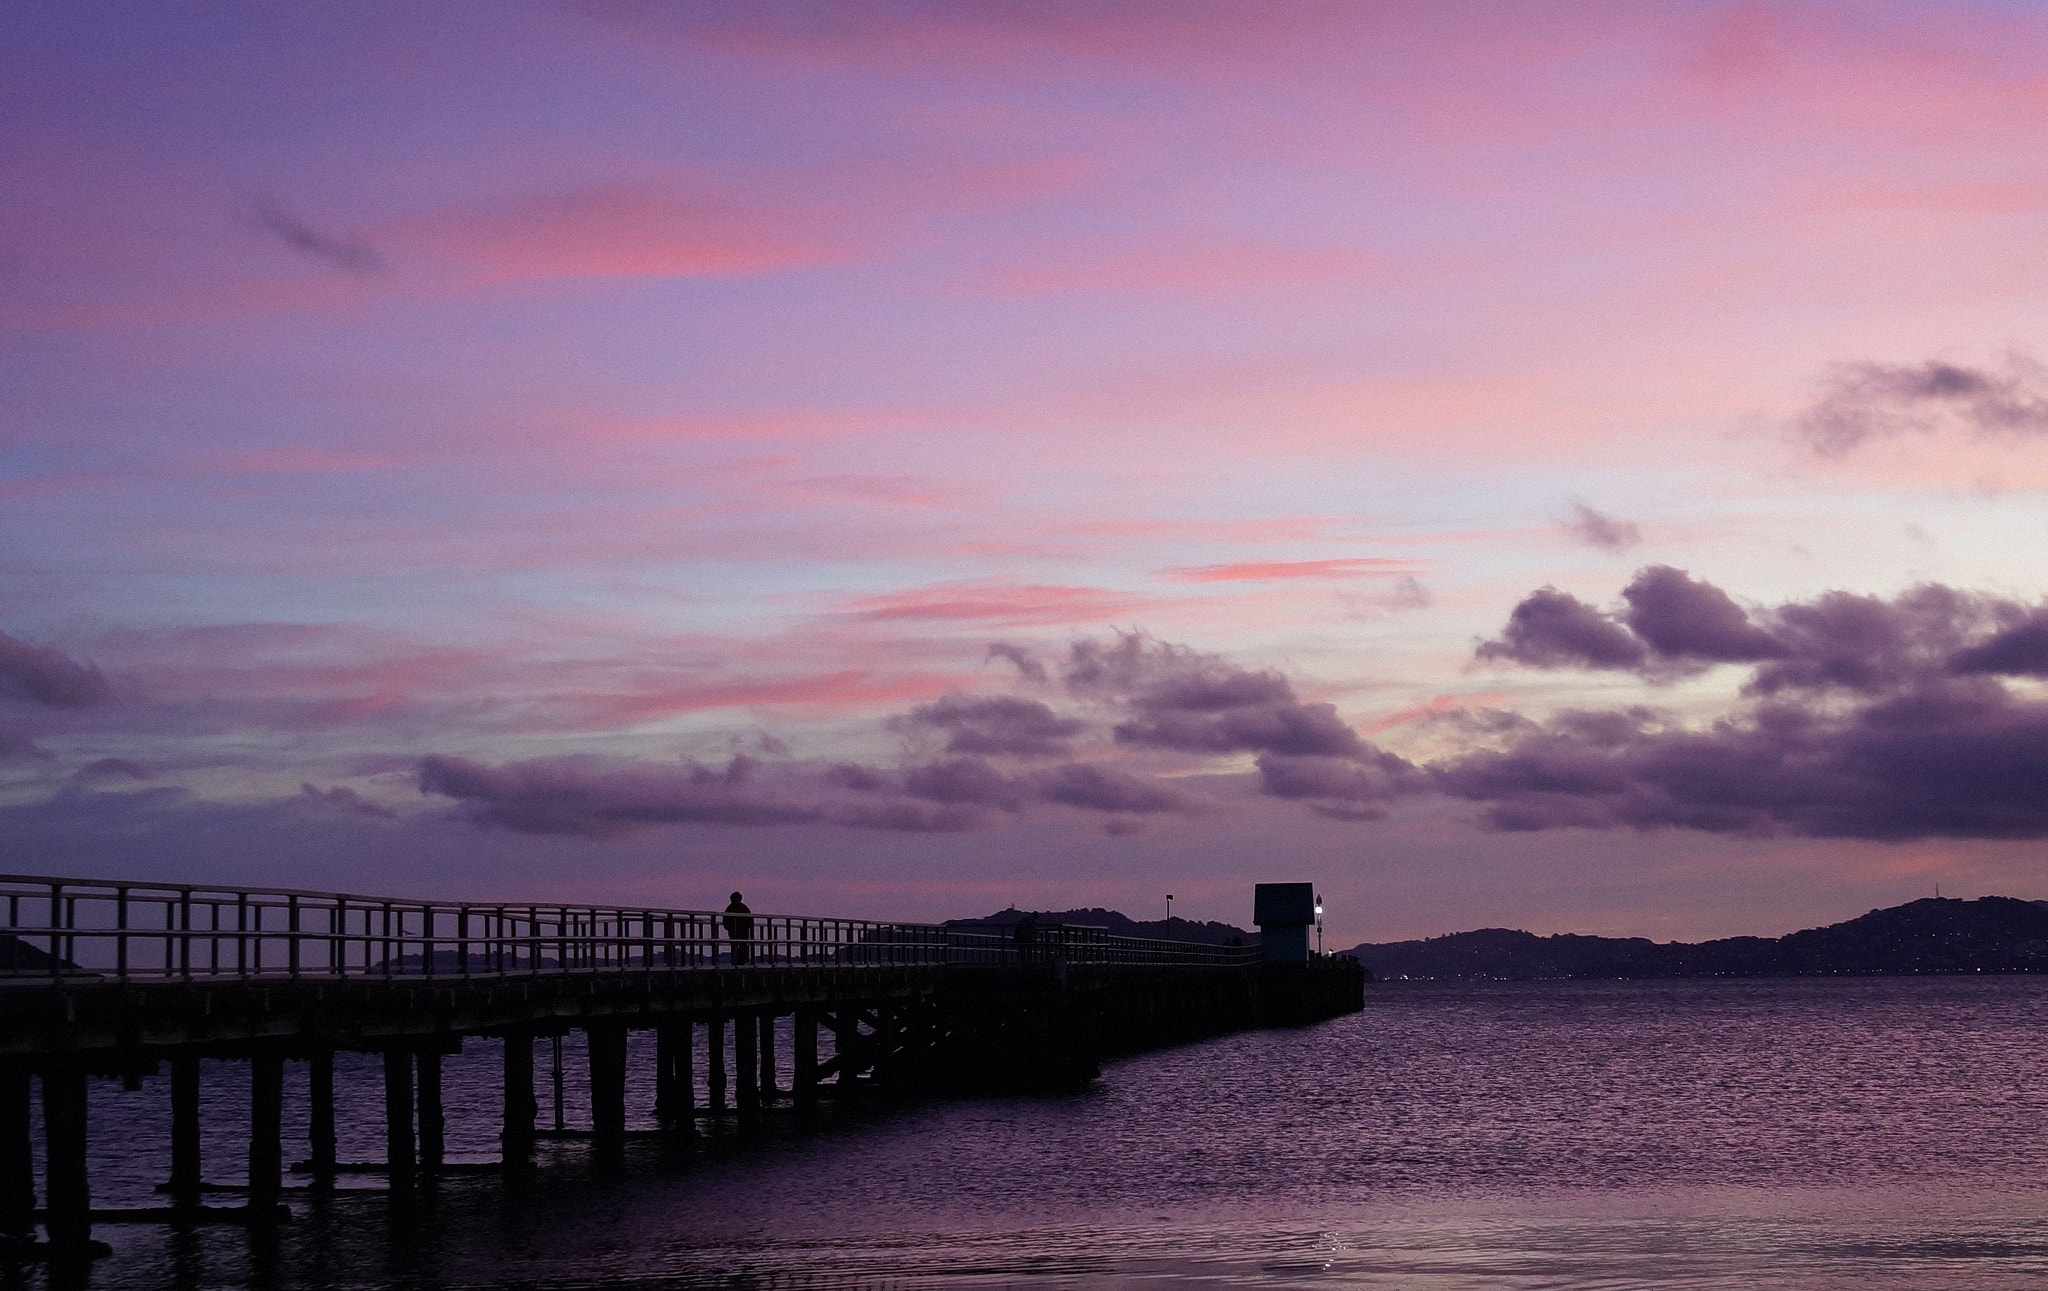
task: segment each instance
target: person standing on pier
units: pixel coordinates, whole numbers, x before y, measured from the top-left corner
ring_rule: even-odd
[[[750,909],[743,901],[741,892],[734,891],[725,910],[724,925],[729,940],[731,964],[741,966],[750,963],[752,956],[752,942],[754,922]]]

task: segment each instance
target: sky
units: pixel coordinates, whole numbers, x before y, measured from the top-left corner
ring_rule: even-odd
[[[2047,456],[2048,12],[2025,4],[1099,2],[204,4],[16,0],[0,14],[0,847],[9,871],[466,897],[717,906],[737,887],[757,910],[911,919],[1089,906],[1245,922],[1254,881],[1315,881],[1327,896],[1332,946],[1492,926],[1676,938],[1783,932],[1934,893],[2048,898]]]

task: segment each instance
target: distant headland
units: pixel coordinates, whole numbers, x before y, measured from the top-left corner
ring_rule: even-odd
[[[1361,944],[1342,952],[1360,959],[1374,979],[1456,979],[1661,978],[1733,976],[1932,974],[2048,972],[2048,902],[1989,896],[1973,900],[1928,898],[1870,912],[1851,920],[1776,937],[1735,937],[1692,943],[1568,934],[1541,936],[1522,930],[1487,928],[1419,940]],[[1220,922],[1197,923],[1182,919],[1138,921],[1112,910],[1091,908],[1036,913],[1041,922],[1104,926],[1115,934],[1226,944],[1233,938],[1255,942],[1257,933]],[[976,920],[955,920],[953,924],[1014,924],[1027,913],[1013,908]]]
[[[1420,940],[1360,945],[1350,950],[1376,978],[1484,978],[1522,980],[1553,978],[1650,978],[1848,974],[2026,973],[2048,971],[2048,903],[1991,896],[1974,900],[1927,898],[1871,912],[1847,921],[1775,937],[1737,937],[1690,943],[1564,934],[1542,937],[1525,931],[1489,928]]]

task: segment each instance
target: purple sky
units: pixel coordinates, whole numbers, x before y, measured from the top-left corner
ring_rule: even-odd
[[[0,830],[10,870],[707,906],[741,886],[758,909],[913,918],[1080,904],[1243,921],[1255,880],[1317,880],[1339,945],[1492,924],[1665,937],[1778,932],[1932,892],[2048,897],[2048,580],[2040,571],[2047,465],[2048,17],[2022,4],[781,3],[248,6],[74,1],[9,5],[0,33]]]

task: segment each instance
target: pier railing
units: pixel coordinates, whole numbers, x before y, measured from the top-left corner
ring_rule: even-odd
[[[276,888],[229,888],[0,874],[0,984],[252,979],[457,979],[562,973],[645,973],[739,967],[1141,965],[1230,967],[1256,962],[1258,949],[1115,936],[1103,928],[1053,924],[1017,932],[837,918],[543,903],[441,902]]]

